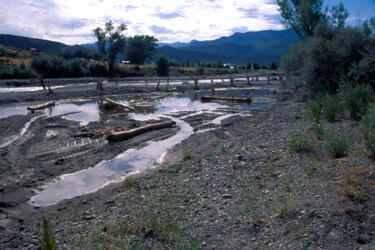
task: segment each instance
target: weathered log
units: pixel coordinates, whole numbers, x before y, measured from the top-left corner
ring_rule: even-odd
[[[172,121],[165,121],[167,122],[162,122],[149,124],[141,127],[132,129],[130,130],[119,132],[115,132],[110,134],[107,138],[110,142],[116,142],[129,139],[134,137],[140,134],[154,130],[156,130],[169,127],[176,125],[176,122]]]
[[[43,104],[32,106],[27,107],[27,110],[31,110],[29,111],[34,112],[36,110],[44,109],[48,107],[50,107],[55,105],[55,102],[48,102]]]
[[[105,98],[105,100],[109,103],[113,104],[115,106],[117,105],[127,109],[130,111],[134,111],[135,110],[134,108],[124,104],[120,103],[108,98]]]
[[[246,103],[250,103],[253,101],[249,98],[245,98],[233,97],[228,97],[210,96],[202,96],[201,98],[202,102],[211,102],[218,101],[235,102]]]

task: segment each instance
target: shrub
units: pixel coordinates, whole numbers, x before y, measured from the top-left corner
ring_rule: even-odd
[[[291,152],[297,152],[295,153],[302,152],[308,152],[312,151],[315,142],[314,141],[313,137],[311,136],[306,128],[299,128],[299,129],[292,131],[292,132],[288,141],[288,146]]]
[[[328,138],[327,145],[326,143],[326,148],[330,155],[334,158],[339,158],[343,157],[347,155],[350,149],[350,142],[349,138],[346,137],[339,133],[335,132],[331,132],[330,136]]]
[[[159,57],[156,62],[157,68],[156,67],[157,75],[160,76],[167,76],[169,73],[169,61],[167,57],[163,56],[159,56]]]
[[[40,245],[41,245],[39,249],[44,250],[56,250],[57,248],[57,243],[54,235],[49,221],[47,218],[43,217],[42,224],[42,230],[41,234],[42,234],[41,238],[39,239]]]
[[[106,76],[108,75],[108,71],[106,65],[98,63],[94,63],[89,66],[89,70],[92,76]]]
[[[0,79],[7,79],[14,78],[23,79],[30,78],[31,74],[31,70],[28,68],[23,64],[19,65],[21,66],[13,65],[0,65]]]
[[[325,118],[328,122],[332,122],[336,120],[336,118],[338,115],[342,115],[344,112],[344,108],[342,102],[338,96],[336,95],[326,95],[322,100],[322,106],[323,114]]]
[[[35,58],[31,61],[31,67],[39,73],[46,77],[79,77],[87,75],[89,73],[87,69],[86,61],[77,58],[69,59],[71,60],[66,60],[62,57],[46,55],[42,55]]]
[[[292,75],[298,73],[303,81],[305,87],[314,93],[322,91],[327,91],[334,94],[338,89],[339,85],[338,79],[347,72],[353,63],[359,63],[368,51],[368,47],[373,46],[368,37],[360,29],[349,27],[338,29],[334,29],[324,24],[320,24],[316,28],[312,37],[293,46],[288,54],[284,56],[281,63],[282,67],[287,73]]]
[[[368,108],[367,112],[364,116],[362,122],[363,120],[363,124],[361,132],[364,140],[365,147],[371,154],[373,158],[375,155],[375,104],[371,104]]]
[[[321,95],[319,96],[318,96],[314,99],[309,100],[308,103],[308,115],[310,119],[315,121],[318,122],[320,121],[320,117],[323,107],[323,99]]]
[[[374,93],[373,89],[369,85],[365,84],[358,85],[354,86],[349,83],[343,83],[340,88],[340,94],[346,108],[349,112],[352,119],[356,120],[360,120],[360,119],[366,112],[368,105],[373,101]]]

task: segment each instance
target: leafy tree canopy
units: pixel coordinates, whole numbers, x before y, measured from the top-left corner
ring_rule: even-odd
[[[131,63],[136,64],[142,64],[144,63],[146,59],[150,58],[151,60],[153,54],[156,50],[158,40],[155,37],[146,35],[136,35],[136,36],[129,38],[126,50],[126,57],[129,59]]]
[[[169,61],[167,57],[160,55],[162,56],[159,56],[156,62],[157,68],[156,67],[157,75],[160,76],[167,76],[169,73]]]
[[[286,28],[294,30],[298,35],[301,39],[305,40],[313,35],[315,29],[318,24],[323,23],[329,24],[335,28],[341,28],[345,26],[345,22],[349,15],[347,11],[342,3],[336,6],[333,6],[329,12],[329,7],[323,8],[323,0],[277,0],[278,5],[282,20],[282,22]]]
[[[123,51],[126,43],[126,38],[123,32],[127,29],[125,24],[120,24],[116,29],[112,21],[106,23],[104,28],[99,27],[94,30],[94,33],[97,39],[99,52],[102,57],[107,63],[109,72],[112,73],[114,67],[116,55],[122,51]]]

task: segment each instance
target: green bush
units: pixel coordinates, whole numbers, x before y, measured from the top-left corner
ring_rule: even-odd
[[[80,77],[88,75],[89,71],[87,68],[87,61],[76,58],[70,59],[71,60],[66,60],[62,57],[46,55],[42,55],[35,58],[31,61],[31,67],[35,70],[40,73],[45,77]]]
[[[322,106],[323,114],[325,118],[328,122],[332,122],[335,121],[338,115],[342,115],[344,112],[344,108],[342,102],[338,96],[336,95],[326,95],[322,100]]]
[[[338,79],[346,73],[353,64],[359,64],[363,65],[364,70],[372,67],[365,67],[374,61],[368,61],[361,63],[361,60],[364,60],[364,55],[368,54],[370,48],[374,46],[369,37],[364,34],[360,29],[352,27],[347,27],[339,29],[335,29],[325,24],[319,24],[314,31],[314,35],[305,41],[300,42],[296,45],[292,46],[290,52],[282,58],[281,66],[288,74],[293,75],[298,74],[304,85],[307,89],[314,93],[322,91],[327,91],[330,93],[335,93],[339,87]]]
[[[41,246],[37,249],[44,250],[56,250],[57,248],[57,243],[55,237],[51,228],[50,222],[47,218],[43,218],[42,223],[42,227],[41,238],[39,239],[40,245]]]
[[[31,77],[31,70],[23,64],[19,65],[21,66],[13,65],[0,65],[0,79],[9,79],[13,78],[18,79],[26,79]]]
[[[94,63],[89,66],[90,75],[91,74],[93,76],[106,76],[108,75],[108,71],[106,66],[107,65],[98,63]]]
[[[370,152],[372,156],[375,156],[375,104],[371,104],[368,108],[367,112],[364,116],[362,120],[363,124],[361,132],[364,140],[365,148]]]
[[[315,141],[306,128],[300,128],[291,132],[290,138],[288,140],[288,146],[290,151],[298,153],[299,152],[308,152],[312,151]]]
[[[309,100],[308,103],[308,115],[311,120],[318,122],[320,121],[320,116],[322,112],[323,106],[323,97],[320,95],[313,99]]]
[[[362,84],[354,86],[349,83],[345,83],[340,86],[340,90],[339,94],[340,94],[346,108],[349,112],[352,119],[356,120],[360,120],[362,116],[366,113],[368,105],[374,100],[374,92],[370,85]]]
[[[350,150],[350,143],[351,143],[350,139],[337,132],[331,132],[330,136],[328,138],[327,145],[326,143],[326,148],[329,154],[334,158],[340,158],[346,156]]]
[[[156,62],[156,67],[157,65],[156,71],[158,76],[165,76],[169,75],[169,61],[167,57],[163,56],[159,56]]]

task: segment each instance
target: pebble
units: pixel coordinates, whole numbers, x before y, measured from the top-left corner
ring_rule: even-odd
[[[229,199],[233,197],[231,194],[225,194],[221,197],[224,199]]]

